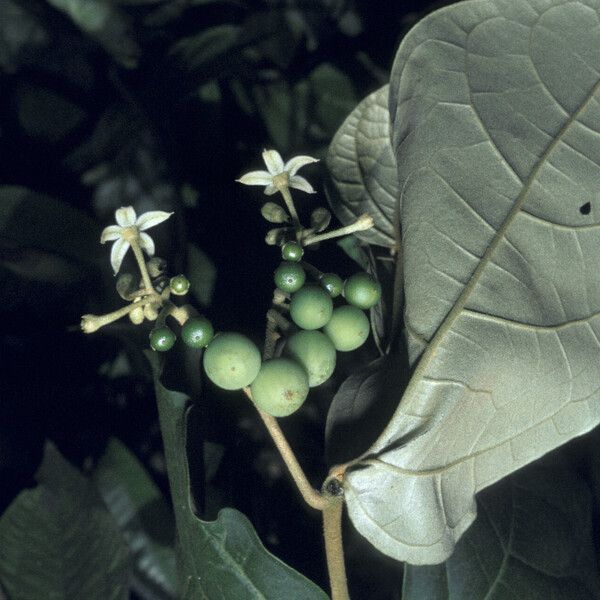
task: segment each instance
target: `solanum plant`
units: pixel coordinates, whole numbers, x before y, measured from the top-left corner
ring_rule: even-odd
[[[600,423],[600,213],[598,209],[600,165],[600,5],[597,0],[467,0],[432,13],[406,34],[399,48],[389,82],[358,105],[334,136],[327,155],[329,204],[343,226],[328,231],[331,215],[326,207],[315,208],[307,225],[299,216],[292,192],[316,193],[299,171],[317,160],[304,154],[284,161],[274,149],[262,153],[266,168],[239,177],[239,183],[261,186],[270,199],[260,213],[274,227],[264,236],[279,264],[273,274],[274,289],[262,345],[237,331],[223,331],[185,299],[190,287],[186,274],[168,272],[147,230],[168,220],[171,213],[155,210],[138,216],[131,207],[121,207],[100,240],[113,242],[110,261],[116,275],[130,247],[140,273],[119,275],[116,288],[127,305],[107,315],[84,315],[80,329],[89,334],[123,317],[149,330],[148,344],[178,537],[178,596],[186,600],[209,597],[323,600],[324,592],[266,552],[246,518],[226,508],[213,523],[200,520],[193,500],[187,440],[191,401],[179,387],[166,386],[163,369],[184,345],[196,352],[193,368],[222,389],[236,391],[240,401],[253,404],[307,506],[321,512],[332,599],[349,598],[341,531],[343,505],[355,529],[380,552],[403,564],[402,600],[455,600],[519,598],[600,599],[597,534],[600,502],[600,453],[597,438],[580,438]],[[277,419],[291,420],[317,387],[328,384],[346,353],[357,352],[372,334],[379,356],[355,369],[332,396],[326,424],[330,470],[324,470],[320,490],[312,486]],[[26,523],[49,495],[60,508],[60,523],[78,514],[63,493],[67,487],[85,491],[85,506],[114,538],[109,520],[98,511],[87,481],[59,460],[50,446],[38,477],[41,487],[3,515],[0,527],[1,578],[19,565],[22,557],[6,540],[28,531]],[[364,270],[356,273],[321,272],[317,245],[339,236]],[[112,558],[124,555],[119,543],[102,538]],[[52,536],[61,529],[52,520],[46,527]],[[169,559],[152,548],[168,572]],[[111,443],[109,458],[124,451]],[[88,581],[98,575],[85,563]],[[95,476],[110,480],[108,467]],[[558,447],[580,437],[569,449]]]
[[[327,477],[321,490],[315,490],[308,481],[275,417],[290,417],[307,399],[310,388],[324,383],[333,373],[336,363],[336,351],[354,351],[367,340],[370,330],[369,320],[363,311],[376,305],[381,297],[381,285],[367,272],[355,273],[343,284],[340,276],[333,273],[323,274],[312,264],[304,260],[305,248],[317,243],[369,229],[374,223],[367,214],[360,215],[354,223],[336,230],[324,231],[330,218],[322,219],[326,209],[317,209],[316,227],[305,227],[299,219],[290,188],[314,193],[312,186],[296,172],[303,166],[317,161],[310,156],[297,156],[285,163],[276,150],[265,150],[262,157],[269,171],[253,171],[238,179],[241,184],[265,186],[264,194],[281,193],[285,207],[271,203],[261,211],[267,221],[290,222],[292,226],[281,229],[277,246],[283,261],[274,273],[275,288],[271,307],[267,312],[266,334],[262,352],[247,336],[234,332],[221,332],[191,305],[175,303],[175,297],[187,295],[190,285],[184,273],[169,278],[162,268],[157,270],[158,277],[151,277],[152,266],[144,257],[154,260],[155,246],[146,230],[167,220],[172,215],[162,211],[153,211],[137,216],[132,206],[116,210],[117,225],[105,227],[100,242],[113,241],[110,259],[115,275],[119,272],[124,256],[131,247],[139,270],[139,285],[122,294],[129,304],[107,315],[83,315],[81,322],[82,332],[90,333],[127,315],[136,326],[150,320],[155,323],[149,335],[149,346],[155,353],[166,353],[174,347],[178,334],[184,343],[192,348],[204,348],[202,366],[205,374],[214,384],[226,390],[242,390],[248,399],[253,402],[307,504],[323,513],[325,544],[332,596],[336,600],[349,599],[344,563],[341,533],[342,490],[341,481],[343,471],[336,467]],[[284,340],[283,355],[276,348],[276,341]],[[171,488],[179,485],[177,478],[170,473]],[[182,495],[185,490],[173,490],[174,496]],[[164,434],[164,444],[169,445],[170,437]],[[307,271],[313,282],[307,284]],[[169,455],[174,449],[165,448]]]

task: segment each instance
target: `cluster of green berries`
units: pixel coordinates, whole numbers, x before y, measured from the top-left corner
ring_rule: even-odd
[[[205,347],[203,366],[207,376],[216,385],[227,390],[238,390],[249,386],[253,402],[262,410],[274,416],[281,417],[292,414],[305,402],[310,388],[320,385],[330,378],[336,366],[336,351],[354,351],[367,340],[370,330],[370,323],[364,311],[374,306],[381,298],[381,286],[370,274],[361,272],[351,276],[345,282],[335,273],[320,274],[317,284],[306,284],[306,273],[300,262],[303,256],[303,249],[297,242],[288,242],[281,247],[283,261],[275,271],[274,277],[277,287],[291,296],[289,307],[290,318],[300,329],[286,339],[282,356],[263,361],[258,347],[247,337],[239,333],[225,332],[215,335],[210,321],[202,316],[190,318],[181,328],[181,336],[185,344],[194,348]],[[152,331],[150,338],[152,348],[158,351],[170,350],[176,340],[175,333],[166,325]],[[334,299],[343,295],[347,303],[334,307]],[[177,286],[172,279],[171,288]]]
[[[202,348],[207,346],[212,340],[214,336],[214,329],[210,321],[205,316],[194,316],[189,318],[181,328],[181,337],[185,344],[192,348]],[[150,344],[153,350],[163,352],[170,350],[174,345],[177,337],[174,331],[168,326],[163,324],[154,328],[149,334]],[[181,296],[187,294],[191,284],[183,274],[170,278],[169,286],[172,294]]]

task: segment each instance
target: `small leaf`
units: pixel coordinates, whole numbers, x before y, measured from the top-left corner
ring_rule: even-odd
[[[368,255],[358,238],[354,235],[348,235],[338,240],[337,243],[344,252],[365,271],[368,270],[370,264]]]
[[[396,203],[400,198],[396,163],[390,141],[390,128],[388,106],[388,86],[385,86],[363,100],[346,119],[333,139],[328,151],[327,164],[331,179],[327,186],[328,199],[335,215],[345,225],[352,223],[360,214],[367,213],[373,217],[375,224],[373,228],[356,234],[360,239],[369,243],[389,247],[394,245],[395,236],[394,227],[394,214]]]
[[[172,513],[159,490],[137,458],[119,440],[111,439],[93,474],[93,480],[105,503],[119,527],[130,549],[135,575],[134,584],[144,589],[152,589],[155,596],[166,598],[175,596],[177,584],[174,544],[174,522]]]
[[[114,521],[102,504],[92,484],[64,459],[51,443],[47,443],[42,464],[36,476],[39,486],[21,492],[0,518],[0,578],[11,600],[51,599],[56,600],[126,600],[129,596],[129,561],[128,552]]]
[[[561,459],[561,455],[553,455],[551,460],[544,460],[526,468],[481,493],[478,497],[478,517],[459,542],[453,555],[444,564],[420,567],[405,565],[402,600],[462,600],[468,598],[503,598],[580,600],[600,597],[600,579],[593,541],[590,489]]]

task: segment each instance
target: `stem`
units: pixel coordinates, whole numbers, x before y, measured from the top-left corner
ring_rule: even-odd
[[[156,293],[150,279],[144,258],[143,253],[139,245],[137,237],[135,238],[132,237],[129,241],[139,267],[143,282],[147,290],[151,291],[151,293]]]
[[[136,303],[132,303],[110,313],[103,315],[94,315],[88,314],[82,316],[81,327],[85,333],[91,333],[96,331],[102,327],[115,321],[126,315],[134,309],[149,303],[154,299],[150,297],[147,297]]]
[[[373,227],[374,223],[372,218],[368,214],[360,215],[355,222],[347,226],[317,235],[310,236],[305,239],[303,243],[304,246],[320,242],[325,240],[343,236],[357,232],[366,230]]]
[[[276,418],[268,414],[256,407],[258,412],[289,471],[293,479],[305,502],[310,506],[318,510],[324,510],[328,503],[327,499],[312,487],[306,476],[277,421]],[[244,391],[250,400],[252,399],[250,388],[244,388]]]
[[[327,564],[332,596],[332,600],[350,600],[345,567],[342,537],[342,516],[343,502],[341,498],[331,498],[323,510],[323,527]]]

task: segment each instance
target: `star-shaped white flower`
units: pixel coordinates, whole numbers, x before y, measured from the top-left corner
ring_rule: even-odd
[[[111,264],[116,276],[127,251],[133,240],[137,240],[137,244],[150,256],[154,256],[155,246],[151,237],[144,231],[163,222],[173,214],[165,211],[149,211],[137,217],[132,206],[118,208],[114,214],[118,225],[112,225],[105,228],[102,232],[100,241],[103,244],[109,241],[114,241],[111,251]]]
[[[309,193],[315,193],[315,191],[306,179],[296,174],[299,169],[305,165],[317,162],[320,160],[309,156],[300,155],[292,158],[284,164],[282,157],[276,150],[264,150],[262,156],[268,171],[253,171],[245,174],[236,181],[246,185],[261,185],[266,186],[263,192],[267,195],[273,195],[279,190],[274,181],[275,177],[287,173],[287,186]]]

